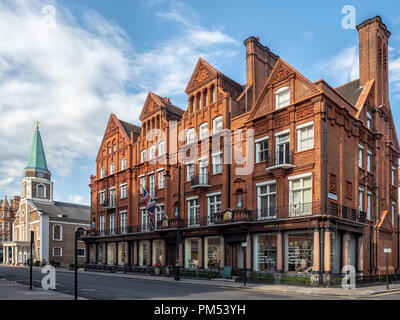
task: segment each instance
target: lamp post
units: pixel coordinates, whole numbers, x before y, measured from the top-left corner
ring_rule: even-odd
[[[178,281],[180,280],[180,276],[179,255],[179,246],[181,241],[180,236],[180,211],[181,183],[181,166],[179,165],[175,165],[174,167],[178,168],[179,172],[178,193],[178,204],[176,217],[177,219],[177,236],[176,257],[176,263],[175,267],[174,280]],[[171,176],[169,170],[170,169],[166,169],[165,177],[168,181]]]

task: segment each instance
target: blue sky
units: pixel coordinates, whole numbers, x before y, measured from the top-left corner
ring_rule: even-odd
[[[153,0],[147,1],[109,0],[0,0],[0,42],[9,44],[0,50],[0,150],[0,196],[19,194],[19,184],[28,158],[36,119],[41,121],[41,132],[48,163],[55,183],[55,200],[90,202],[89,176],[95,172],[95,158],[110,112],[115,112],[120,119],[139,124],[138,117],[148,90],[170,98],[179,107],[186,108],[185,87],[198,58],[203,57],[219,70],[241,84],[245,83],[245,50],[243,42],[249,35],[259,36],[261,42],[314,82],[322,78],[335,87],[358,77],[358,35],[356,30],[342,29],[342,7],[349,4],[356,8],[356,24],[379,14],[392,33],[390,40],[390,55],[391,105],[397,125],[400,115],[397,106],[400,99],[400,3],[396,1],[180,1]],[[52,5],[56,11],[56,28],[45,30],[41,24],[48,14],[41,11],[45,5]]]

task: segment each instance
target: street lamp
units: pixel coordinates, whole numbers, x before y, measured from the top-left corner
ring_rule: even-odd
[[[180,234],[180,206],[181,186],[181,166],[179,165],[175,165],[174,167],[178,168],[179,172],[178,196],[178,204],[176,217],[177,219],[177,236],[176,257],[176,263],[175,267],[174,280],[179,281],[180,279],[180,273],[179,258],[179,254]],[[169,170],[170,169],[167,169],[165,175],[165,179],[169,180],[171,176]]]

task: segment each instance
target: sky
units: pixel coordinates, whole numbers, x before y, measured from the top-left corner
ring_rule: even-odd
[[[356,24],[379,14],[392,34],[389,43],[390,100],[396,127],[400,126],[400,111],[398,107],[400,100],[400,2],[395,0],[365,1],[284,1],[248,1],[118,0],[0,0],[0,200],[6,194],[9,198],[20,194],[20,182],[29,157],[36,121],[41,121],[40,129],[49,169],[52,173],[55,200],[90,204],[90,175],[95,173],[95,160],[110,113],[115,113],[119,119],[140,125],[139,115],[149,91],[171,98],[171,102],[186,110],[187,96],[184,91],[199,57],[204,58],[220,71],[241,84],[245,83],[245,49],[243,42],[248,36],[259,36],[261,42],[312,81],[324,79],[334,87],[358,78],[358,30],[343,28],[342,21],[348,12],[342,13],[343,6],[352,5],[355,10]]]

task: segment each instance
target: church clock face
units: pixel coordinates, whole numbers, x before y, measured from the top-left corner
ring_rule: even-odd
[[[44,178],[45,174],[44,176],[44,173],[39,172],[38,174],[37,172],[37,177],[42,178]]]

